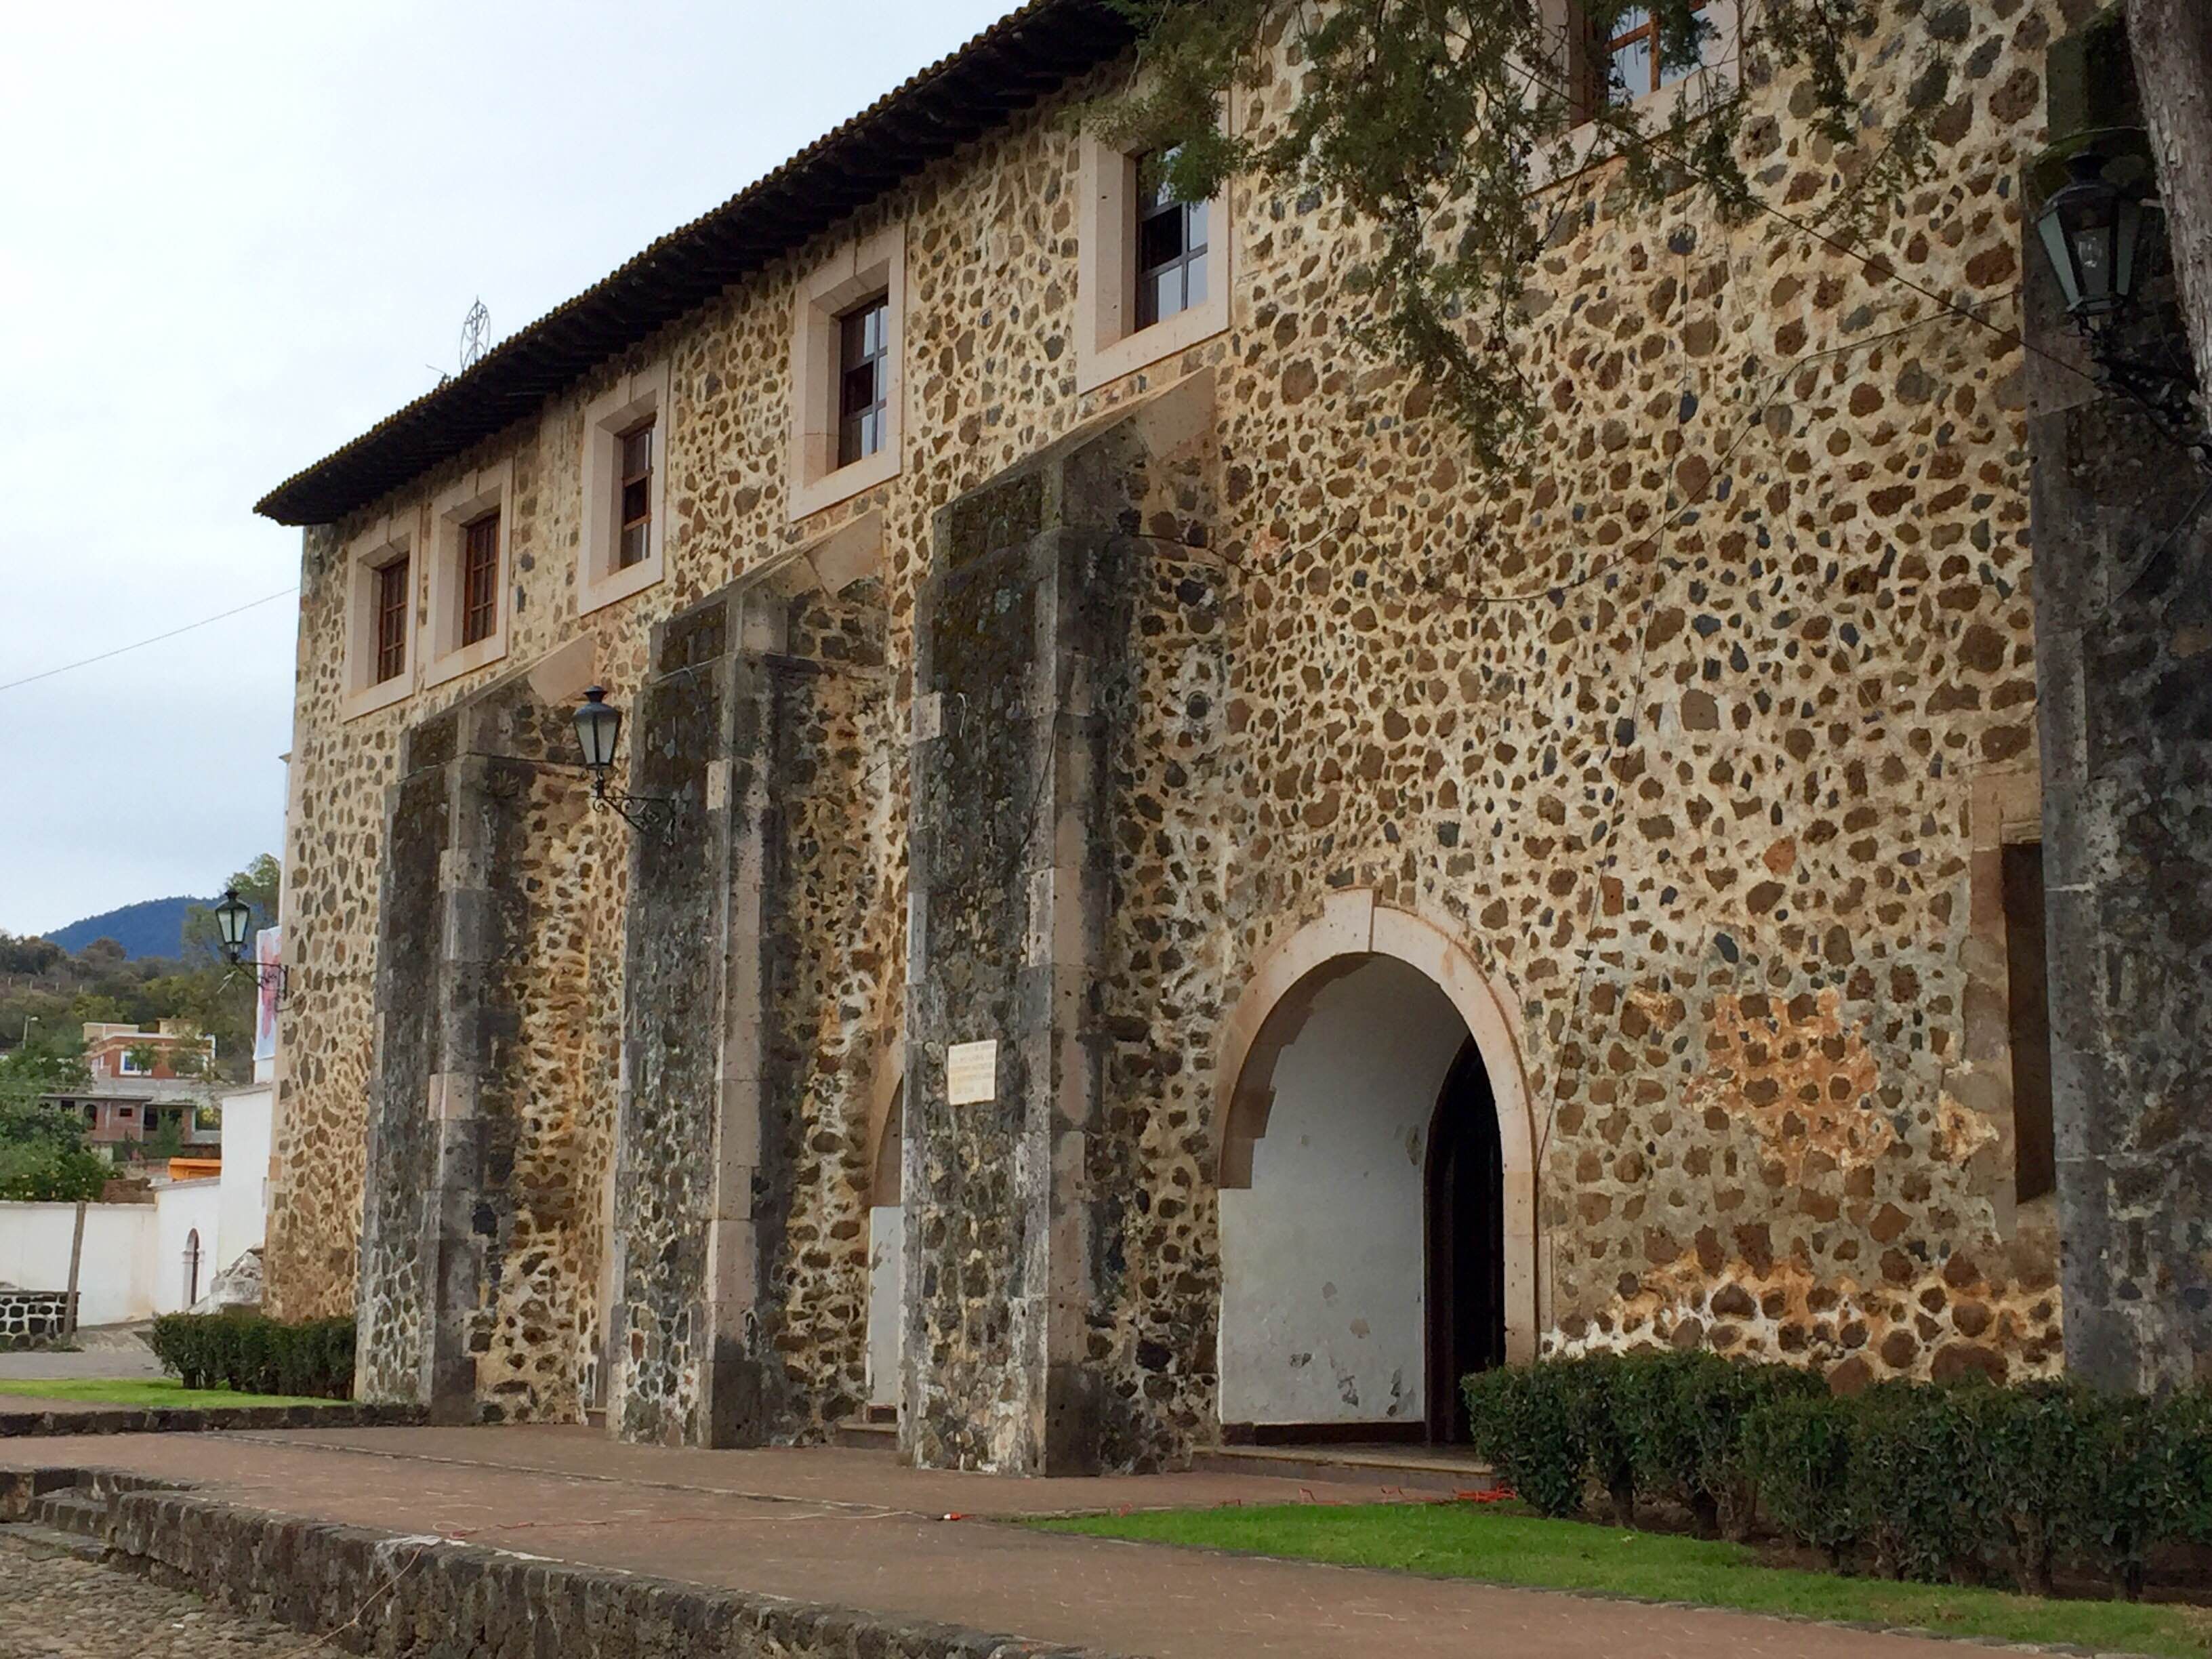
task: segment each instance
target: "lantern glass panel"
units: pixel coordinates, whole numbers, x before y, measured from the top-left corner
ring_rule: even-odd
[[[586,694],[587,700],[576,712],[574,722],[586,766],[601,771],[612,764],[617,748],[622,716],[619,711],[603,702],[604,694],[597,687]]]
[[[238,897],[234,890],[227,890],[222,902],[216,907],[215,914],[222,942],[233,954],[244,945],[252,918],[250,907]]]

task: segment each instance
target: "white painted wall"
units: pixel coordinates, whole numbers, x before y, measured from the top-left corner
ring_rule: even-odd
[[[79,1276],[79,1324],[101,1325],[147,1317],[155,1311],[154,1271],[158,1221],[155,1205],[88,1205]],[[0,1202],[0,1279],[32,1291],[63,1291],[67,1287],[76,1206],[70,1203]]]
[[[1274,1065],[1275,1095],[1266,1132],[1255,1146],[1251,1187],[1219,1194],[1224,1284],[1219,1340],[1221,1418],[1228,1423],[1419,1422],[1425,1415],[1425,1139],[1445,1076],[1468,1032],[1446,994],[1415,968],[1377,957],[1316,994],[1307,1022]]]
[[[228,1267],[246,1251],[265,1242],[267,1172],[270,1154],[274,1085],[228,1093],[222,1099],[222,1159],[220,1222],[221,1258],[216,1267]]]
[[[867,1359],[870,1405],[896,1407],[900,1401],[900,1365],[903,1325],[903,1213],[902,1206],[881,1206],[872,1208]]]
[[[204,1296],[214,1275],[222,1247],[220,1234],[222,1183],[216,1176],[175,1182],[155,1188],[155,1225],[150,1244],[152,1254],[143,1276],[151,1287],[151,1313],[162,1314],[184,1310],[190,1306],[185,1257],[188,1237],[197,1230],[200,1246],[197,1296]]]

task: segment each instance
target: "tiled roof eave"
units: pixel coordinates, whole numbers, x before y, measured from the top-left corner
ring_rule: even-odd
[[[469,368],[270,491],[256,506],[257,514],[290,526],[331,523],[521,419],[603,363],[806,241],[1070,80],[1121,54],[1133,36],[1108,0],[1032,0],[702,218],[665,235],[605,278],[502,342]]]

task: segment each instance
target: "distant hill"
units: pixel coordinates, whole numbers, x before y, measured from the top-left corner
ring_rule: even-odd
[[[79,921],[62,928],[50,931],[44,936],[74,954],[100,938],[111,939],[122,945],[128,957],[175,957],[181,951],[183,923],[188,908],[212,901],[182,896],[140,902]]]

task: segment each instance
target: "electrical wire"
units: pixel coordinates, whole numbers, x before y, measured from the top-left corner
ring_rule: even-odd
[[[296,585],[170,630],[76,661],[68,663],[0,684],[2,693],[106,660],[188,633],[298,592]]]

